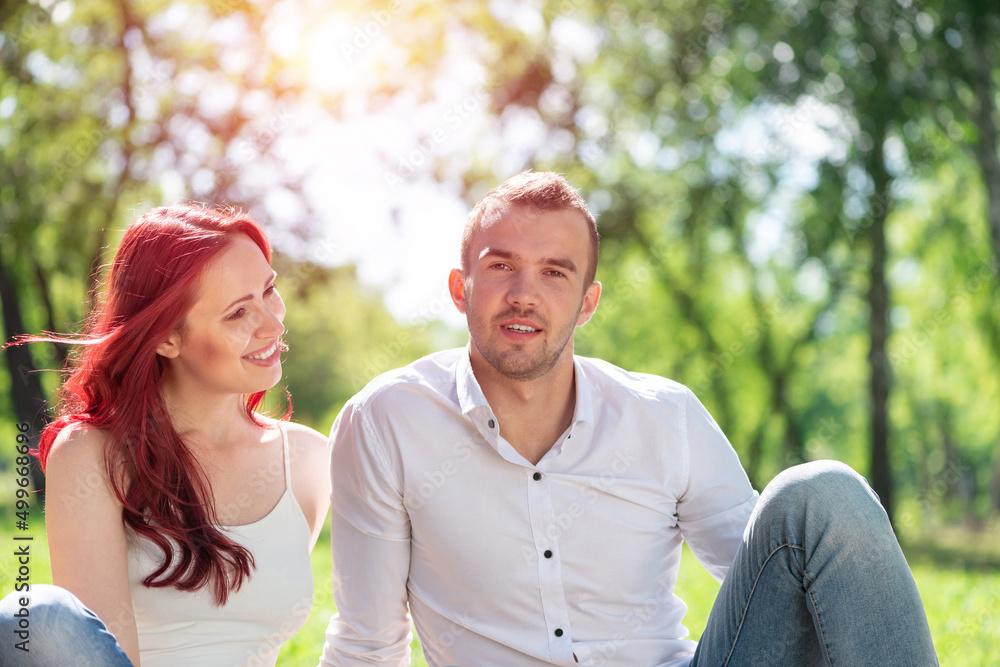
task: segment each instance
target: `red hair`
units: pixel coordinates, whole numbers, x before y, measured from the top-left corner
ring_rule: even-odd
[[[263,232],[249,216],[187,204],[150,209],[127,228],[98,300],[81,337],[27,337],[17,342],[47,340],[82,344],[59,391],[60,416],[43,431],[37,453],[43,472],[54,440],[63,429],[76,423],[108,432],[105,463],[111,487],[122,506],[123,522],[138,535],[153,542],[163,553],[163,564],[142,582],[149,587],[175,587],[186,592],[210,586],[220,606],[247,580],[254,565],[252,554],[217,527],[209,481],[169,418],[160,387],[165,361],[155,350],[180,323],[195,299],[199,279],[209,262],[240,233],[254,241],[270,264],[272,251]],[[245,412],[255,424],[266,426],[254,415],[266,392],[245,395]]]

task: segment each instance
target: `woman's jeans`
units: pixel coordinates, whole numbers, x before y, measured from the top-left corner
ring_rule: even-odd
[[[922,603],[911,573],[879,501],[864,479],[844,464],[825,461],[796,466],[779,474],[764,490],[747,527],[742,544],[719,593],[691,667],[747,667],[828,665],[834,667],[924,667],[938,664]]]
[[[27,592],[12,592],[0,601],[0,665],[14,667],[132,667],[132,664],[104,623],[75,596],[64,589],[46,584],[32,584]],[[29,604],[22,608],[21,598]]]

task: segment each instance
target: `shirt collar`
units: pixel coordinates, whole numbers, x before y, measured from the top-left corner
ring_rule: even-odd
[[[593,390],[590,380],[586,375],[578,357],[574,356],[574,361],[576,388],[576,402],[573,423],[584,422],[592,426],[594,422]]]
[[[459,405],[464,416],[468,415],[473,409],[485,406],[492,411],[471,367],[470,349],[467,345],[456,366],[456,383]],[[574,357],[574,363],[576,386],[576,403],[574,413],[573,423],[583,422],[593,425],[594,406],[593,401],[593,390],[578,358]]]
[[[488,402],[475,376],[471,366],[471,348],[467,345],[456,366],[456,383],[459,405],[464,415],[468,415],[473,409],[484,406],[489,407]]]

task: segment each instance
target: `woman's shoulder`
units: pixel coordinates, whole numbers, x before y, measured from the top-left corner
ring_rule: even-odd
[[[289,422],[282,422],[281,427],[287,435],[291,462],[293,489],[311,530],[310,550],[315,543],[329,509],[330,487],[329,458],[326,436],[306,426]]]
[[[310,458],[320,457],[324,459],[328,455],[327,444],[328,440],[326,436],[311,428],[304,425],[291,422],[283,422],[281,426],[287,434],[290,451],[293,455]]]
[[[46,488],[49,499],[61,498],[68,499],[72,505],[87,499],[99,504],[104,504],[109,508],[121,508],[116,503],[108,474],[105,456],[109,435],[107,431],[78,424],[66,426],[56,437],[46,459]]]
[[[109,436],[107,431],[78,423],[74,423],[66,426],[57,434],[49,451],[46,463],[47,468],[53,465],[75,465],[99,463],[103,464],[105,450]]]

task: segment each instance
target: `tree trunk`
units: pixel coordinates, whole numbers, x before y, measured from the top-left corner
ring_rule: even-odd
[[[974,147],[974,152],[981,171],[987,196],[987,212],[991,233],[995,261],[1000,265],[1000,157],[998,157],[998,132],[994,106],[995,90],[993,77],[994,57],[992,42],[995,38],[989,35],[989,16],[981,16],[982,21],[975,24],[974,38],[971,45],[974,55],[972,59],[973,67],[969,82],[978,104],[973,118],[978,130],[978,141]]]
[[[961,468],[958,453],[951,432],[949,419],[945,418],[941,421],[940,427],[942,438],[942,449],[944,456],[944,467],[942,472],[943,482],[943,499],[948,502],[954,501],[958,494]]]
[[[889,289],[885,273],[887,254],[885,224],[890,208],[890,192],[891,178],[885,166],[883,150],[887,127],[885,118],[880,116],[876,107],[872,120],[872,149],[866,160],[866,168],[874,183],[874,191],[870,205],[871,225],[869,231],[871,251],[870,282],[868,298],[870,311],[870,348],[868,358],[870,369],[871,460],[871,480],[873,488],[879,496],[885,510],[892,522],[894,509],[894,488],[889,447],[890,428],[888,410],[888,403],[891,381],[891,366],[887,351],[889,328]]]
[[[46,315],[46,327],[48,331],[56,333],[64,333],[63,329],[56,323],[55,310],[51,297],[49,287],[50,281],[47,275],[40,265],[36,264],[35,269],[35,275],[36,283]],[[65,344],[57,343],[51,343],[55,353],[55,369],[64,369],[68,358],[68,348]]]
[[[872,249],[869,296],[870,318],[870,348],[868,357],[870,366],[871,434],[871,468],[872,484],[891,520],[893,516],[893,484],[888,443],[889,438],[888,400],[891,381],[891,370],[887,352],[889,296],[885,272],[886,254],[885,213],[875,216],[870,233]]]
[[[1000,452],[995,455],[992,471],[992,476],[990,492],[992,514],[1000,516]]]
[[[29,424],[32,447],[37,447],[39,435],[49,420],[46,410],[47,402],[27,345],[16,345],[7,349],[4,354],[11,380],[11,395],[14,411],[19,422]],[[27,333],[22,321],[19,298],[3,264],[2,256],[0,256],[0,298],[4,327],[8,337]],[[34,487],[39,493],[39,503],[44,502],[44,479],[37,461],[34,458],[31,467],[31,477]]]

